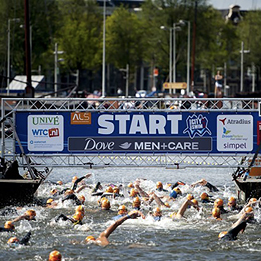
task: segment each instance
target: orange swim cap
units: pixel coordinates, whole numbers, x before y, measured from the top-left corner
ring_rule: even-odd
[[[253,211],[253,208],[251,207],[247,207],[245,210],[246,213],[249,213]]]
[[[106,199],[102,201],[101,205],[102,209],[110,209],[110,201],[107,199]]]
[[[201,195],[201,199],[204,200],[209,200],[209,197],[207,193],[205,192],[204,191]]]
[[[198,201],[196,199],[192,199],[191,202],[192,202],[196,205],[198,205]]]
[[[158,181],[156,184],[156,188],[163,188],[163,186],[162,182]]]
[[[220,218],[220,209],[218,207],[214,207],[212,211],[212,216],[215,218]]]
[[[85,200],[85,197],[82,195],[81,195],[77,198],[82,202],[80,203],[84,204]]]
[[[78,178],[79,177],[75,176],[72,178],[72,182],[74,183]]]
[[[19,239],[16,237],[11,237],[7,242],[8,244],[19,243]]]
[[[257,199],[255,198],[251,198],[249,201],[249,203],[253,203],[257,202]]]
[[[214,201],[214,206],[217,207],[222,207],[223,205],[223,200],[219,198]]]
[[[132,182],[131,181],[128,185],[129,188],[133,188],[134,186]]]
[[[85,239],[86,242],[94,241],[95,239],[95,237],[91,236],[87,236]]]
[[[225,236],[228,232],[229,231],[222,231],[224,232],[220,232],[218,236],[219,240],[220,239]]]
[[[84,217],[84,213],[82,212],[76,212],[73,217],[74,220],[81,221]]]
[[[230,197],[228,201],[228,206],[235,206],[236,204],[236,199],[234,197]]]
[[[113,193],[118,194],[119,194],[119,189],[120,188],[116,187],[113,189]]]
[[[10,221],[6,221],[4,227],[4,228],[9,229],[15,229],[15,228],[14,224]]]
[[[131,196],[129,197],[136,197],[138,193],[134,188],[132,188],[129,195]]]
[[[106,190],[106,192],[111,193],[113,193],[113,189],[110,185]]]
[[[81,205],[75,207],[75,212],[83,212],[84,214],[84,207]]]
[[[54,200],[50,198],[50,199],[47,200],[46,204],[51,204]]]
[[[61,181],[57,181],[58,186],[59,185],[63,185],[63,182]]]
[[[186,198],[189,200],[195,199],[194,198],[194,196],[192,194],[188,194]]]
[[[34,210],[30,209],[31,210],[27,210],[25,213],[25,215],[29,216],[31,218],[29,219],[35,220],[36,212]]]
[[[175,190],[174,191],[178,194],[182,194],[181,190],[177,187],[173,189]]]
[[[56,250],[55,250],[53,251],[49,254],[49,256],[48,261],[61,261],[62,260],[62,256],[60,252]]]

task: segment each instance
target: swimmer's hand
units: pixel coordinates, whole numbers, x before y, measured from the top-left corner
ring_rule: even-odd
[[[144,214],[140,211],[135,210],[130,212],[129,211],[128,216],[132,219],[134,219],[138,217],[142,217],[144,220],[145,218]]]
[[[90,173],[89,173],[85,175],[85,178],[88,178],[93,175]]]

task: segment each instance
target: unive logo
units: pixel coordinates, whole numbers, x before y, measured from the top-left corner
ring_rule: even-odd
[[[44,125],[59,125],[59,118],[58,116],[54,117],[52,116],[48,117],[48,116],[43,117],[39,116],[32,116],[31,121],[33,125],[43,126]]]
[[[187,132],[192,140],[196,135],[200,136],[200,137],[205,135],[206,133],[210,135],[212,134],[208,127],[208,119],[201,114],[197,116],[196,114],[192,114],[194,115],[192,116],[187,117],[186,122],[187,128],[183,131],[184,135]]]

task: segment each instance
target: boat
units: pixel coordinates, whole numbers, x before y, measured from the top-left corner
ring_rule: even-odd
[[[261,198],[261,167],[260,163],[261,163],[260,159],[256,158],[257,154],[253,158],[248,167],[238,167],[237,169],[232,175],[234,181],[236,186],[237,195],[238,199],[244,202],[246,202],[251,198],[257,198],[257,199]],[[241,162],[242,164],[245,158],[246,157],[243,157]]]
[[[19,173],[19,168],[17,160],[6,162],[1,157],[0,175],[1,173],[0,184],[0,207],[3,207],[11,205],[17,205],[21,206],[26,204],[33,203],[35,198],[38,187],[43,183],[46,178],[50,173],[50,170],[46,167],[44,171],[39,171],[34,167],[30,168],[32,176],[30,175],[21,176]]]

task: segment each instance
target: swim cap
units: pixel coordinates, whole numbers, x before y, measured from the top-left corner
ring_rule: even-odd
[[[130,197],[136,197],[138,193],[133,187],[130,192]]]
[[[131,181],[128,185],[129,188],[133,188],[134,186],[132,182]]]
[[[78,178],[79,177],[75,176],[72,178],[72,182],[74,183]]]
[[[258,200],[255,198],[251,198],[249,201],[249,203],[254,203]]]
[[[163,186],[162,182],[158,181],[156,184],[156,188],[163,188]]]
[[[173,198],[177,198],[177,194],[175,190],[172,190],[169,196]]]
[[[10,221],[6,221],[4,227],[4,228],[9,229],[15,229],[15,228],[14,224]]]
[[[174,191],[178,194],[182,194],[181,190],[177,187],[178,188],[174,188]]]
[[[171,207],[170,206],[168,202],[166,202],[163,204],[167,207]]]
[[[73,217],[74,220],[81,221],[84,217],[84,216],[83,212],[76,212]]]
[[[214,207],[212,211],[212,216],[216,218],[220,218],[220,209],[218,207]]]
[[[111,193],[113,193],[113,189],[110,185],[106,190],[106,192]]]
[[[58,186],[59,185],[63,185],[63,182],[61,181],[57,181]]]
[[[11,237],[7,242],[8,244],[19,243],[19,239],[16,237]]]
[[[89,242],[93,240],[94,242],[95,238],[96,237],[91,236],[87,236],[85,239],[86,242]]]
[[[118,214],[121,215],[127,212],[127,209],[125,205],[121,205],[118,209]]]
[[[194,199],[194,196],[192,194],[188,194],[187,197],[188,200],[190,200]]]
[[[214,206],[217,207],[222,207],[223,205],[223,200],[219,198],[214,201]]]
[[[204,191],[201,195],[201,199],[204,200],[209,200],[209,197],[207,193],[205,192]]]
[[[196,205],[198,205],[198,201],[196,199],[192,199],[191,202],[192,202]]]
[[[50,198],[50,199],[47,200],[46,204],[51,204],[54,200]]]
[[[110,207],[110,201],[106,198],[104,201],[103,199],[101,205],[102,209],[109,209]]]
[[[141,203],[140,199],[138,198],[140,197],[135,197],[133,201],[133,205],[132,203],[133,207],[139,207]]]
[[[30,209],[31,210],[27,210],[25,213],[25,215],[29,216],[31,218],[29,219],[35,220],[36,212],[34,210]]]
[[[75,212],[83,212],[84,214],[84,207],[81,205],[75,207]]]
[[[236,199],[234,197],[230,197],[228,201],[228,206],[235,206],[236,204]]]
[[[57,193],[59,191],[56,189],[52,189],[50,193],[53,195]]]
[[[245,210],[246,213],[249,213],[253,211],[253,208],[251,207],[247,207]]]
[[[162,213],[161,209],[158,207],[157,206],[154,210],[154,212],[158,213]]]
[[[220,232],[218,236],[219,240],[220,239],[225,236],[228,232],[229,231],[222,231],[224,232]]]
[[[113,193],[118,194],[119,194],[119,189],[120,188],[116,187],[113,189]]]
[[[74,191],[70,189],[67,189],[64,194],[65,195],[70,195],[74,193]]]
[[[83,195],[79,195],[81,196],[78,196],[78,198],[81,202],[83,205],[85,201],[85,197]]]
[[[48,261],[61,261],[62,260],[62,256],[60,252],[56,250],[52,251],[49,255],[49,257]]]

